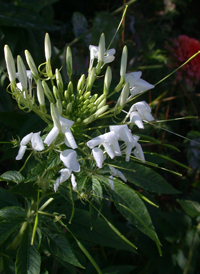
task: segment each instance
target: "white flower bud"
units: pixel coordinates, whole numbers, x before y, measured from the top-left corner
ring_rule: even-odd
[[[98,62],[104,62],[105,45],[105,37],[104,33],[102,33],[99,41],[99,47],[98,58]]]
[[[109,90],[110,85],[112,80],[112,72],[110,66],[108,66],[106,72],[104,80],[104,94],[107,95]]]
[[[50,38],[48,33],[46,33],[45,37],[45,41],[44,45],[45,49],[45,55],[46,61],[51,59],[51,43]]]
[[[5,45],[4,49],[4,53],[5,57],[6,65],[8,73],[9,79],[11,83],[15,81],[16,77],[16,73],[15,64],[13,57],[13,56],[10,49],[8,45]]]
[[[66,57],[67,71],[69,77],[71,77],[72,73],[72,55],[70,47],[68,45],[66,53]]]
[[[37,97],[40,105],[43,106],[45,105],[45,101],[44,94],[41,82],[38,78],[37,83]]]
[[[32,73],[35,77],[38,77],[38,71],[34,61],[29,51],[27,50],[25,50],[25,54],[26,60],[30,69]]]
[[[127,57],[128,53],[127,50],[127,46],[124,46],[121,59],[120,75],[122,78],[122,76],[124,77],[126,72],[127,62]]]
[[[23,89],[27,89],[27,72],[24,64],[22,59],[18,54],[17,58],[17,62],[18,74],[19,80],[21,83]]]

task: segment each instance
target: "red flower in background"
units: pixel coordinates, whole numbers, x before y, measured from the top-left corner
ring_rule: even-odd
[[[199,51],[200,51],[200,43],[197,39],[191,38],[185,35],[179,35],[177,39],[173,39],[174,46],[169,48],[172,53],[174,57],[170,58],[174,61],[173,64],[170,64],[171,67],[178,67],[186,61],[192,56]],[[185,79],[186,83],[190,86],[192,86],[200,81],[200,53],[180,69],[177,72],[177,78],[180,80]]]

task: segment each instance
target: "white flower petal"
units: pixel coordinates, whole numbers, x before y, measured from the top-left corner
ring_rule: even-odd
[[[41,151],[45,149],[44,148],[43,142],[40,136],[40,133],[42,132],[37,132],[39,133],[35,133],[32,135],[31,142],[32,148],[37,151]]]
[[[115,156],[115,154],[111,146],[112,145],[110,145],[106,143],[102,143],[102,144],[104,147],[107,153],[110,157],[112,160]]]
[[[93,148],[92,151],[93,156],[96,162],[97,167],[102,168],[102,164],[104,160],[103,151],[99,148]]]
[[[66,168],[62,169],[58,172],[61,174],[60,177],[57,178],[54,184],[54,191],[56,192],[60,184],[66,181],[70,176],[72,172],[72,171]]]
[[[65,130],[66,127],[69,128],[74,124],[74,121],[67,119],[59,115],[59,117],[58,115],[60,123],[63,131],[64,130]]]
[[[21,145],[20,146],[18,153],[18,154],[15,159],[17,160],[21,160],[23,157],[27,148],[27,146]]]
[[[30,133],[23,137],[23,138],[20,143],[20,145],[24,146],[27,145],[28,142],[30,142],[33,135],[33,132]]]
[[[125,81],[128,82],[129,82],[130,87],[133,87],[135,84],[137,80],[139,80],[142,74],[142,72],[140,71],[136,71],[138,72],[134,72],[126,74],[125,75]]]
[[[65,137],[66,139],[64,140],[68,141],[65,143],[69,144],[70,147],[74,149],[78,148],[77,147],[77,145],[72,133],[70,129],[66,129],[64,135],[65,133]]]
[[[103,135],[101,135],[99,136],[94,138],[87,142],[87,146],[92,149],[93,148],[96,146],[100,145],[104,140],[104,139]]]
[[[71,149],[67,149],[65,150],[61,153],[60,154],[60,158],[66,167],[75,172],[79,172],[80,170],[80,166],[77,160],[77,154],[75,150]]]
[[[138,143],[136,143],[136,147],[133,152],[133,153],[135,156],[136,157],[142,161],[143,162],[145,162],[145,159],[141,145]]]
[[[49,132],[44,141],[44,143],[48,145],[49,147],[54,140],[55,140],[59,133],[59,132],[58,128],[54,126],[50,132]]]
[[[106,132],[103,136],[104,138],[104,142],[108,143],[110,145],[117,140],[117,139],[114,132],[111,131],[107,133]]]
[[[130,113],[130,123],[133,123],[137,125],[138,127],[139,128],[144,129],[144,126],[141,118],[138,112],[136,111],[134,111]]]

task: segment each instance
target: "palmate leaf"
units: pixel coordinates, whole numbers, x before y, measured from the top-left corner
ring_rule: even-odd
[[[3,217],[7,219],[12,218],[22,218],[22,219],[26,218],[26,214],[27,216],[25,209],[21,208],[23,207],[13,206],[9,206],[11,207],[6,207],[0,210],[0,217]]]
[[[135,248],[126,242],[115,232],[113,230],[107,222],[101,218],[98,218],[95,222],[92,230],[90,230],[90,212],[76,208],[74,216],[72,222],[69,226],[69,228],[78,239],[82,239],[87,241],[90,242],[117,249],[127,250],[133,252],[135,252]]]
[[[18,201],[15,195],[7,190],[6,190],[2,188],[0,188],[0,209],[5,207],[8,206],[21,206],[21,205]]]
[[[19,227],[22,223],[20,220],[13,220],[13,219],[10,221],[4,221],[0,223],[0,246],[15,230],[15,229]]]
[[[113,179],[114,183],[114,190],[111,189],[108,179],[102,176],[96,175],[97,179],[101,181],[106,187],[106,189],[111,198],[111,199],[115,204],[117,208],[122,214],[125,218],[129,220],[139,229],[153,240],[155,241],[159,249],[159,247],[160,243],[151,219],[146,207],[143,202],[133,189],[131,188],[127,185],[116,179]]]
[[[53,254],[65,261],[71,264],[79,267],[83,267],[76,258],[67,239],[64,235],[60,233],[56,233],[53,231],[47,228],[42,228],[43,231],[48,238],[49,242],[49,246]]]
[[[147,190],[151,192],[165,194],[175,194],[179,193],[179,191],[175,189],[160,175],[150,168],[149,168],[145,166],[131,161],[132,162],[117,162],[118,168],[122,167],[121,171],[129,182],[134,184],[135,185]]]
[[[35,247],[35,244],[31,245],[31,235],[32,231],[30,226],[27,226],[26,230],[24,232],[18,249],[15,266],[16,266],[16,274],[38,274],[40,273],[40,269],[41,259],[40,254]]]

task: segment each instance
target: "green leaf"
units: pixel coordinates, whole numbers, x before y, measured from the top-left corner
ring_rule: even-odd
[[[152,169],[140,164],[135,163],[131,162],[118,162],[118,168],[122,167],[121,171],[129,182],[144,189],[148,190],[152,192],[166,194],[174,194],[181,193],[175,189],[160,175],[153,170]]]
[[[189,215],[190,217],[195,218],[199,216],[200,216],[200,203],[196,202],[197,201],[185,200],[181,200],[177,199],[178,202],[181,206],[185,212],[185,213]]]
[[[2,174],[1,173],[0,180],[1,181],[7,181],[14,182],[18,184],[24,181],[25,178],[17,171],[8,171],[6,172]]]
[[[27,214],[26,215],[26,211],[22,208],[17,206],[9,206],[11,207],[6,207],[0,210],[0,217],[3,217],[7,219],[10,218],[25,218]]]
[[[21,205],[18,201],[15,195],[7,190],[2,188],[0,188],[0,208],[3,208],[7,206],[21,206]]]
[[[92,37],[91,44],[94,45],[98,45],[99,43],[99,39],[102,33],[104,33],[105,34],[106,46],[108,46],[112,39],[115,33],[119,23],[119,21],[118,19],[113,17],[109,12],[101,11],[96,16],[94,20],[92,33]],[[115,47],[116,44],[119,37],[119,32],[118,32],[111,46],[112,48]]]
[[[82,239],[87,241],[90,242],[104,246],[113,247],[111,248],[126,250],[133,252],[135,252],[135,249],[123,240],[114,232],[106,221],[101,218],[99,218],[96,220],[92,230],[90,230],[90,213],[87,211],[76,208],[74,216],[72,222],[69,226],[69,228],[78,239]]]
[[[49,240],[49,245],[52,252],[57,256],[63,260],[66,261],[71,264],[79,267],[83,267],[78,261],[75,256],[68,241],[66,237],[62,234],[55,233],[49,229],[45,228],[42,228],[43,231],[47,236]]]
[[[110,186],[109,182],[107,178],[101,176],[97,176],[97,178],[105,184],[108,193],[118,209],[126,219],[130,220],[134,225],[144,233],[148,235],[151,238],[158,243],[159,243],[158,237],[156,233],[151,219],[146,207],[140,198],[132,188],[131,188],[127,185],[116,179],[113,179],[114,183],[114,190],[111,189]]]
[[[74,12],[72,16],[72,18],[73,30],[76,37],[79,38],[81,35],[85,34],[88,30],[88,25],[87,21],[85,17],[82,13],[78,12]],[[87,46],[88,46],[92,43],[90,43],[91,39],[91,33],[90,33],[83,37],[83,39]]]
[[[26,9],[18,6],[15,6],[11,3],[0,3],[0,25],[3,26],[8,26],[24,28],[42,30],[49,31],[58,29],[59,28],[55,26],[48,22],[40,15],[33,10]]]
[[[100,183],[96,178],[92,176],[92,187],[93,199],[94,199],[96,203],[101,204],[102,196],[103,193],[101,184]]]
[[[12,234],[15,230],[17,228],[21,225],[22,222],[18,220],[18,221],[13,220],[11,221],[4,221],[0,223],[0,245],[6,240],[8,236]]]
[[[39,253],[35,247],[35,244],[31,245],[31,241],[30,240],[32,231],[30,226],[27,226],[27,227],[23,234],[18,250],[16,258],[16,264],[15,262],[16,268],[16,274],[40,274],[40,270],[41,258]]]

